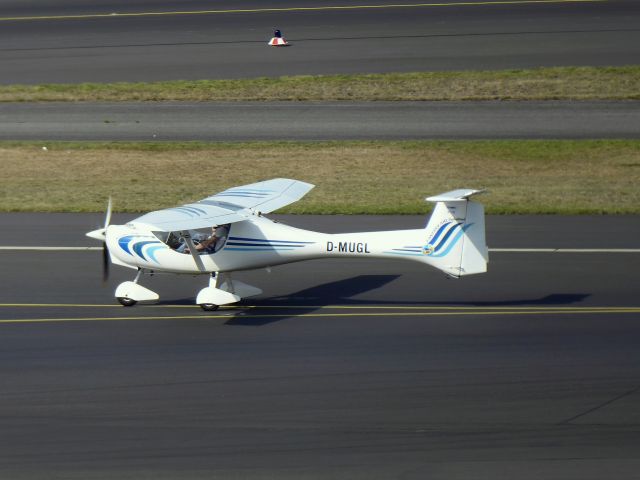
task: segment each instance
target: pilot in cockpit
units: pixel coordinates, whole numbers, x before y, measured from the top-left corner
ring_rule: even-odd
[[[200,254],[212,254],[219,250],[224,244],[229,233],[229,225],[221,225],[219,226],[212,226],[211,235],[202,239],[200,239],[195,236],[192,237],[194,241],[196,250]],[[185,241],[182,245],[175,250],[181,253],[191,253]]]

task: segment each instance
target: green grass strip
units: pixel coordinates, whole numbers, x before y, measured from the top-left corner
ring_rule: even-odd
[[[506,141],[283,142],[217,143],[140,143],[0,142],[0,211],[43,211],[80,212],[104,210],[108,196],[113,197],[115,211],[142,212],[195,201],[230,187],[276,177],[295,178],[318,185],[302,200],[282,212],[317,214],[418,214],[429,211],[424,197],[457,188],[486,188],[491,192],[481,198],[491,214],[640,214],[640,140],[531,141],[511,140]]]
[[[0,86],[0,102],[37,101],[330,101],[400,101],[475,100],[636,100],[640,99],[640,66],[621,67],[564,67],[521,70],[400,73],[360,75],[294,76],[287,77],[228,80],[176,81],[143,83],[99,83],[20,85]]]

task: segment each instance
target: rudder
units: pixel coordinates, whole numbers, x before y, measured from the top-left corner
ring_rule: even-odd
[[[479,203],[469,200],[469,197],[484,192],[481,190],[462,189],[448,192],[425,199],[436,203],[435,207],[425,229],[427,233],[427,243],[424,248],[424,261],[453,277],[457,277],[486,272],[488,260],[488,251],[485,239],[484,207]]]

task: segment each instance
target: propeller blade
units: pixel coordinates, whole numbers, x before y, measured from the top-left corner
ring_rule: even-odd
[[[106,241],[106,233],[107,229],[110,224],[112,212],[112,200],[111,195],[108,200],[107,208],[106,210],[104,227],[102,230],[103,247],[102,252],[102,266],[103,282],[107,281],[109,277],[110,261],[110,257],[108,247]]]
[[[102,241],[103,245],[102,256],[103,270],[103,282],[106,282],[109,276],[109,271],[110,257],[106,241],[106,233],[110,223],[112,211],[112,200],[109,196],[107,207],[104,227],[86,233],[86,236]]]
[[[108,226],[109,226],[111,218],[112,210],[112,199],[113,198],[109,197],[108,202],[105,220],[105,226],[104,224],[105,231]]]
[[[103,244],[102,256],[103,264],[103,270],[102,268],[103,276],[103,282],[107,281],[109,277],[109,272],[110,262],[108,249],[105,241]]]

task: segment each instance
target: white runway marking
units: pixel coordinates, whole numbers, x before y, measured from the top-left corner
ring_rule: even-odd
[[[493,249],[489,249],[489,252],[496,253],[640,253],[640,249],[616,248],[618,249],[610,248],[495,248]]]

